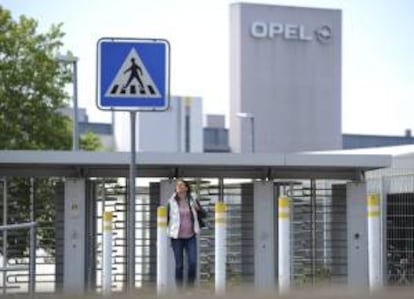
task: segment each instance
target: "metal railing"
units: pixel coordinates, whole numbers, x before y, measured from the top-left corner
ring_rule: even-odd
[[[4,272],[15,271],[28,270],[32,274],[34,274],[35,263],[34,255],[33,251],[36,251],[35,245],[34,238],[37,222],[29,222],[27,223],[14,224],[4,225],[0,226],[0,231],[5,232],[22,229],[29,228],[30,234],[30,251],[29,266],[7,266],[7,259],[4,257],[7,256],[7,246],[3,247],[3,265],[0,269],[0,271]],[[34,288],[34,278],[32,275],[29,281],[30,281],[30,285],[29,289],[33,292]],[[3,286],[5,285],[3,282]]]
[[[7,224],[8,210],[7,208],[8,204],[7,181],[4,177],[1,181],[3,189],[3,199],[2,203],[3,211],[3,225],[0,226],[0,231],[2,234],[2,265],[0,268],[0,272],[2,272],[2,285],[1,287],[3,295],[7,293],[8,285],[8,272],[28,271],[29,275],[28,284],[28,293],[32,295],[35,291],[35,285],[36,277],[35,279],[36,257],[36,230],[37,222],[34,221],[34,216],[33,205],[34,201],[33,184],[33,179],[30,180],[30,222],[23,223]],[[13,231],[24,230],[29,228],[29,260],[28,265],[9,266],[8,255],[8,232]]]

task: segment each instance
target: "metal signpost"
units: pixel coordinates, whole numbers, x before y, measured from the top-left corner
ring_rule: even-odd
[[[97,105],[99,109],[113,111],[129,111],[131,124],[131,155],[129,179],[129,197],[127,217],[127,269],[126,282],[129,290],[133,290],[135,286],[135,197],[136,191],[135,187],[136,169],[136,111],[166,111],[169,106],[169,62],[170,50],[169,41],[162,39],[137,39],[115,38],[101,38],[97,44]]]

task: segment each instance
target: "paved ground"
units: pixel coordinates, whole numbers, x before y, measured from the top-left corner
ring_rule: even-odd
[[[228,291],[223,296],[215,295],[212,290],[202,289],[196,289],[192,291],[170,292],[163,296],[158,296],[152,291],[139,290],[131,294],[119,294],[121,293],[112,294],[111,298],[124,299],[150,299],[154,298],[181,299],[189,298],[194,299],[222,298],[231,299],[269,299],[273,298],[311,299],[410,299],[414,298],[414,288],[403,287],[392,289],[390,288],[370,294],[367,290],[357,290],[345,289],[341,287],[331,287],[327,288],[319,288],[296,290],[289,293],[281,295],[277,291],[271,292],[258,292],[251,289],[243,288],[233,289]],[[60,299],[82,298],[89,299],[98,299],[106,298],[99,294],[79,296],[47,295],[36,294],[33,298]],[[28,296],[18,295],[12,296],[4,296],[3,299],[12,298],[29,298]]]

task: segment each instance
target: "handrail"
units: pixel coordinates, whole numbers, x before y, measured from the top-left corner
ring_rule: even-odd
[[[37,225],[37,222],[26,222],[28,223],[11,224],[5,225],[1,225],[0,227],[0,231],[16,230],[18,229],[25,228],[29,228],[33,227]]]
[[[7,272],[12,271],[23,271],[28,270],[28,266],[26,265],[24,266],[18,266],[4,267],[0,267],[0,272],[3,271]]]
[[[36,250],[34,247],[30,249],[32,253],[29,261],[29,265],[25,266],[16,266],[8,267],[6,266],[0,267],[0,272],[3,272],[3,276],[6,277],[6,272],[16,271],[29,270],[29,276],[33,276],[35,274],[31,272],[35,270],[35,256],[32,252]],[[4,225],[0,226],[0,232],[6,232],[10,230],[16,230],[20,229],[29,228],[31,233],[31,247],[34,246],[33,241],[33,236],[35,236],[35,230],[38,222],[28,222],[26,223],[12,224]],[[35,278],[31,277],[29,284],[29,294],[33,295],[34,291],[34,279]],[[7,288],[4,288],[5,284],[3,280],[4,287],[3,285],[3,292]],[[5,240],[2,241],[5,242]]]

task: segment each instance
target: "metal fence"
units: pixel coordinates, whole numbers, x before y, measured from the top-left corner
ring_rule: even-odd
[[[27,293],[55,291],[54,285],[55,277],[55,226],[54,219],[50,217],[50,210],[54,211],[53,193],[49,192],[48,187],[53,186],[55,182],[49,179],[5,178],[0,181],[0,220],[2,224],[0,228],[0,246],[1,255],[0,286],[2,294],[15,293]],[[36,196],[50,199],[47,201],[41,201],[36,205]]]
[[[63,280],[63,196],[61,180],[53,179],[8,178],[0,181],[0,226],[28,223],[37,223],[11,230],[0,229],[0,290],[3,294],[16,293],[47,293],[60,291]],[[292,280],[297,287],[322,283],[346,283],[347,271],[346,187],[343,181],[308,180],[288,181],[290,182],[275,181],[274,197],[284,193],[293,199],[292,238]],[[254,213],[253,186],[251,181],[226,181],[193,179],[192,183],[202,204],[208,211],[207,228],[203,229],[200,236],[200,285],[211,286],[214,282],[214,202],[222,199],[228,204],[227,243],[227,276],[229,285],[249,284],[253,282],[254,272],[254,252],[253,217]],[[383,215],[384,271],[389,285],[405,285],[414,283],[414,173],[397,173],[387,174],[370,173],[367,177],[367,191],[381,193],[383,200]],[[85,266],[87,289],[99,292],[101,288],[102,264],[102,215],[105,210],[114,211],[113,291],[120,291],[126,288],[126,239],[127,181],[121,178],[113,179],[90,179],[87,184],[87,218],[88,232],[92,237],[87,240],[87,262]],[[138,188],[136,200],[136,226],[135,286],[139,288],[149,286],[154,288],[156,279],[156,209],[160,202],[159,193],[159,182],[151,182]]]
[[[387,285],[397,286],[402,285],[414,285],[414,174],[411,170],[397,169],[391,169],[372,172],[368,174],[368,191],[377,193],[381,195],[382,203],[382,228],[383,258],[382,262]]]

